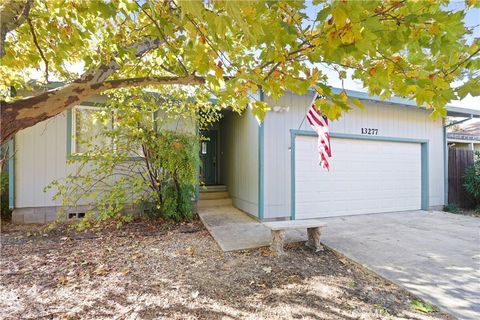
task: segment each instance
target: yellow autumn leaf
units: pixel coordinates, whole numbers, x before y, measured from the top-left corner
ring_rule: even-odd
[[[406,89],[407,94],[411,93],[415,93],[417,89],[416,85],[408,85]]]
[[[335,25],[339,28],[343,27],[346,23],[347,16],[344,10],[339,5],[332,10],[332,14]]]
[[[469,8],[473,8],[477,3],[477,0],[467,0],[466,2]]]
[[[436,23],[435,23],[431,25],[428,31],[429,33],[433,35],[437,35],[440,31],[440,28],[438,24]]]
[[[354,34],[352,30],[347,30],[346,32],[341,35],[341,40],[343,44],[351,44],[355,42],[355,38]]]

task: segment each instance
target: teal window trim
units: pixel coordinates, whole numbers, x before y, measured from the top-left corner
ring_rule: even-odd
[[[72,154],[72,141],[73,131],[72,127],[73,115],[72,109],[71,108],[67,110],[67,146],[66,144],[67,159],[77,158],[79,158]]]
[[[264,211],[265,207],[264,200],[264,187],[265,183],[264,176],[264,120],[259,124],[258,135],[258,216],[259,220],[264,220]],[[260,87],[259,94],[259,100],[264,102],[264,94],[262,89]]]
[[[9,158],[8,163],[8,167],[9,187],[9,208],[14,210],[15,206],[15,135],[8,143],[8,154]]]
[[[429,210],[429,140],[425,139],[404,138],[398,137],[376,136],[330,132],[330,137],[335,138],[351,139],[389,142],[410,143],[417,143],[421,145],[421,210]],[[290,129],[291,137],[291,211],[290,220],[296,220],[295,191],[296,191],[295,186],[295,142],[297,136],[308,136],[317,137],[317,132],[306,130],[298,130]]]

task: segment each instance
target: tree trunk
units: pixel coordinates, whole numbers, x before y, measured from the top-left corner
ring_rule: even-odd
[[[177,207],[177,211],[178,213],[183,215],[185,213],[182,211],[181,204],[182,201],[181,196],[181,187],[179,182],[178,181],[177,176],[175,171],[173,174],[173,183],[175,187],[176,195]]]
[[[116,80],[106,81],[98,83],[92,83],[88,77],[66,85],[60,88],[48,91],[35,96],[16,101],[10,103],[0,102],[1,111],[0,116],[1,137],[0,144],[3,144],[11,138],[19,131],[55,116],[67,109],[94,95],[110,89],[136,86],[159,85],[177,84],[182,85],[192,85],[204,83],[205,79],[192,75],[181,77],[148,77]]]

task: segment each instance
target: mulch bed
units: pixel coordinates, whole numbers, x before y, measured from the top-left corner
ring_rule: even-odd
[[[396,319],[451,319],[446,315],[436,311],[427,314],[412,309],[411,302],[415,297],[330,251],[315,253],[298,243],[286,247],[287,256],[273,257],[267,248],[230,253],[223,253],[198,220],[187,224],[177,225],[146,222],[136,222],[117,229],[113,226],[98,231],[76,232],[63,225],[47,232],[41,226],[16,226],[8,224],[2,226],[1,251],[0,319],[7,319]]]

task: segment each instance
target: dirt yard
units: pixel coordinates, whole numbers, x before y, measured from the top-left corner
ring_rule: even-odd
[[[1,254],[0,319],[401,319],[451,319],[444,314],[437,312],[422,313],[412,307],[415,298],[397,287],[367,272],[329,251],[316,254],[299,244],[289,246],[285,257],[273,258],[267,248],[233,253],[223,253],[200,223],[196,221],[182,226],[160,226],[150,223],[134,223],[120,230],[113,228],[99,232],[78,233],[62,228],[46,233],[40,227],[3,225]]]

